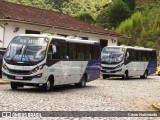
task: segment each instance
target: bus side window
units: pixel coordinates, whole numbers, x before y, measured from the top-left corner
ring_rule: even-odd
[[[142,61],[142,58],[141,51],[137,51],[137,55],[139,55],[137,57],[138,61]]]
[[[76,49],[76,43],[69,43],[69,58],[75,60],[76,58],[76,52],[77,54]]]
[[[77,44],[77,56],[78,60],[84,60],[84,45],[82,44]]]
[[[146,57],[147,61],[151,61],[151,52],[150,51],[146,51]]]
[[[60,59],[60,54],[59,45],[50,44],[52,45],[49,46],[48,55],[48,60],[59,59]]]
[[[69,49],[68,45],[69,44],[65,42],[61,42],[61,43],[60,47],[61,45],[60,49],[61,53],[60,54],[61,57],[59,58],[64,59],[69,59],[69,52],[68,47]]]
[[[3,60],[3,57],[5,52],[4,51],[0,51],[0,60]]]
[[[86,60],[90,60],[91,58],[91,49],[90,51],[91,47],[90,45],[85,45],[85,58]]]
[[[95,45],[91,46],[92,50],[91,48],[92,59],[94,60],[98,60],[100,56],[100,51],[99,46]]]
[[[146,61],[146,56],[145,51],[142,51],[142,61]]]
[[[129,54],[129,56],[127,60],[130,61],[135,61],[135,51],[130,49],[127,50],[127,51]],[[127,54],[126,55],[127,57]]]
[[[156,52],[151,52],[151,59],[152,61],[156,61]]]

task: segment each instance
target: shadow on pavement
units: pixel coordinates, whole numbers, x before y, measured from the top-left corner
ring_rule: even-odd
[[[136,81],[134,80],[140,81],[149,80],[153,80],[153,78],[142,79],[139,77],[131,77],[125,80],[120,77],[110,77],[112,78],[105,79],[103,80],[107,80],[105,81],[110,80],[115,81],[113,80],[117,81],[115,80],[124,81]]]
[[[42,88],[40,87],[35,87],[29,86],[22,88],[24,87],[20,87],[16,90],[9,89],[9,91],[18,92],[27,92],[38,93],[36,92],[40,93],[50,93],[54,92],[52,93],[59,92],[65,92],[73,90],[81,90],[81,91],[90,89],[94,89],[97,87],[95,86],[87,86],[84,88],[78,88],[74,85],[64,85],[60,86],[55,86],[52,91],[46,92],[44,92]]]

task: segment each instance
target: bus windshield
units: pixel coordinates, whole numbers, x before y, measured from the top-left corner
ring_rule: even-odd
[[[102,50],[101,57],[102,62],[113,63],[118,63],[123,61],[124,57],[124,51],[120,48],[115,48],[107,47],[109,48],[105,48]]]
[[[6,53],[4,57],[5,60],[9,60],[19,62],[37,62],[43,60],[45,57],[46,49],[48,41],[48,39],[47,38],[39,37],[33,37],[23,36],[19,36],[14,38],[13,39],[9,45],[7,49]]]

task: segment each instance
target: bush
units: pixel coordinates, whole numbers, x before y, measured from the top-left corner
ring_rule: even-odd
[[[123,21],[127,18],[130,17],[131,13],[131,11],[126,3],[121,0],[117,0],[113,1],[113,4],[112,4],[107,8],[103,10],[102,11],[98,17],[97,20],[98,24],[101,26],[109,28],[116,27]],[[106,23],[103,23],[104,22]]]
[[[88,13],[83,13],[79,14],[75,17],[86,22],[90,23],[94,23],[95,22],[92,16]]]

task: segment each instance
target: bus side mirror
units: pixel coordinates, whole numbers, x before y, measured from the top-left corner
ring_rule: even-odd
[[[129,52],[127,52],[127,57],[126,55],[127,59],[129,56]]]
[[[53,54],[56,53],[56,46],[54,45],[52,45],[52,50]]]
[[[65,59],[69,59],[69,55],[68,57],[66,54]]]
[[[129,56],[129,52],[127,52],[126,55],[125,59],[127,60]]]

